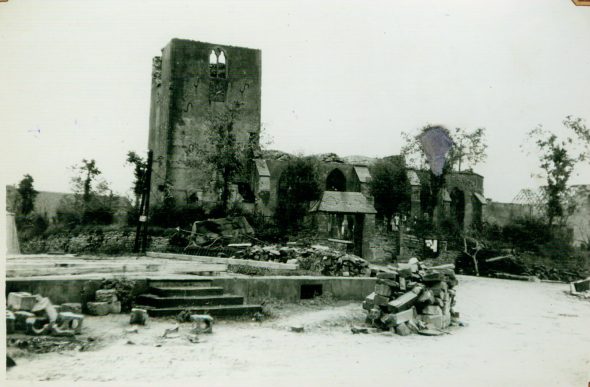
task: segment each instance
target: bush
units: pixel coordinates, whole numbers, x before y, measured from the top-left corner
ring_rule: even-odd
[[[19,238],[23,241],[27,241],[33,238],[41,235],[45,232],[48,227],[48,223],[47,219],[43,216],[39,214],[35,213],[30,213],[27,215],[17,215],[15,218],[15,222],[17,226],[17,230]]]

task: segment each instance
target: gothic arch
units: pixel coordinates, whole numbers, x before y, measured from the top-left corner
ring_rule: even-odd
[[[337,191],[342,192],[346,191],[347,182],[346,178],[342,172],[337,168],[331,171],[328,175],[326,179],[326,191]]]

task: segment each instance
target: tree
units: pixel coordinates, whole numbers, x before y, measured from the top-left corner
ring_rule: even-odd
[[[460,128],[455,128],[453,132],[443,127],[439,128],[445,130],[454,143],[446,158],[446,163],[451,171],[460,172],[464,170],[472,170],[472,168],[484,161],[487,157],[487,145],[485,142],[485,128],[478,128],[470,131]],[[420,137],[424,133],[435,126],[429,124],[422,128],[416,133],[412,134],[407,132],[402,132],[402,137],[405,143],[402,147],[401,152],[409,166],[418,169],[425,169],[427,164],[425,155],[420,144]]]
[[[277,207],[275,214],[277,224],[283,232],[295,232],[300,230],[302,225],[303,220],[309,208],[309,203],[319,199],[322,191],[319,176],[317,160],[309,157],[300,157],[290,161],[282,173],[278,183],[277,202]]]
[[[230,187],[235,178],[242,170],[243,163],[240,156],[243,152],[242,147],[238,144],[234,130],[236,119],[240,114],[243,103],[236,101],[230,105],[226,105],[222,113],[212,115],[209,124],[208,136],[212,145],[208,151],[206,157],[207,161],[212,165],[217,177],[216,182],[216,188],[220,189],[220,198],[223,210],[227,213],[230,195]]]
[[[134,167],[134,175],[133,190],[135,198],[135,208],[138,209],[139,207],[139,201],[142,194],[143,186],[143,180],[147,167],[147,161],[134,152],[130,150],[127,154],[126,162]]]
[[[105,180],[96,178],[102,173],[97,167],[94,159],[90,160],[83,159],[80,165],[71,167],[75,174],[72,178],[71,181],[74,194],[73,198],[64,198],[60,203],[57,213],[59,221],[72,227],[81,224],[108,224],[112,223],[114,212],[114,206],[117,199],[113,194]]]
[[[35,199],[39,192],[34,189],[33,184],[34,180],[30,174],[26,174],[23,178],[19,183],[17,190],[19,197],[19,204],[18,208],[21,215],[27,215],[31,213],[34,209],[34,205]]]
[[[407,211],[409,206],[411,189],[406,172],[405,166],[402,160],[394,159],[396,160],[380,160],[371,167],[371,180],[369,184],[370,193],[374,197],[375,209],[384,216],[389,224],[391,218],[395,213]]]
[[[545,208],[548,226],[553,226],[555,219],[560,219],[560,225],[564,225],[567,215],[571,213],[575,208],[571,199],[568,195],[568,183],[577,163],[586,159],[584,144],[577,143],[572,136],[568,135],[561,137],[546,129],[541,124],[532,130],[527,135],[533,139],[537,150],[542,174],[546,181],[546,186],[542,187],[545,200]],[[581,119],[574,119],[569,116],[562,122],[564,126],[569,129],[582,140],[588,136],[588,130]]]

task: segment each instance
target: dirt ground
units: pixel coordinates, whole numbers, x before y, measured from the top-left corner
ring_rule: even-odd
[[[533,283],[461,276],[456,305],[467,327],[453,329],[449,335],[430,337],[416,335],[401,337],[389,333],[351,334],[350,325],[363,325],[364,315],[359,303],[314,304],[292,305],[275,308],[277,317],[263,322],[247,321],[217,321],[213,334],[199,336],[199,343],[191,343],[187,337],[191,324],[181,324],[179,337],[166,339],[160,337],[166,328],[173,326],[174,320],[152,320],[149,326],[140,328],[138,333],[124,333],[128,326],[128,315],[86,317],[84,334],[100,338],[100,345],[92,351],[52,353],[15,358],[18,365],[7,372],[8,385],[31,385],[30,381],[54,381],[51,385],[67,385],[74,381],[83,386],[90,381],[108,381],[115,385],[170,385],[237,386],[350,386],[373,385],[430,386],[587,386],[590,381],[590,302],[566,295],[567,284]],[[300,324],[306,328],[304,333],[291,332],[288,327]]]

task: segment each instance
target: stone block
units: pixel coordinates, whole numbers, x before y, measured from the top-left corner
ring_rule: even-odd
[[[380,309],[378,308],[374,308],[368,311],[367,318],[371,320],[376,320],[380,318],[382,313]]]
[[[406,336],[411,334],[412,333],[410,329],[405,323],[401,323],[395,327],[395,333],[401,336]]]
[[[71,312],[60,312],[58,316],[56,324],[55,323],[53,327],[52,334],[59,334],[65,331],[73,331],[74,334],[79,334],[81,333],[84,316],[80,314],[76,314]]]
[[[368,310],[370,310],[375,305],[374,302],[375,293],[373,292],[366,297],[362,304],[363,309]]]
[[[36,336],[50,333],[51,327],[49,320],[45,317],[40,317],[34,316],[36,317],[31,317],[27,318],[25,324],[26,324],[26,328],[25,332],[30,335],[34,335]]]
[[[418,296],[415,292],[410,291],[395,299],[387,303],[387,310],[390,312],[394,312],[396,313],[405,310],[409,308],[417,301]]]
[[[392,290],[390,286],[382,284],[377,283],[375,286],[375,293],[378,295],[386,297],[390,297],[392,293]]]
[[[107,302],[89,302],[86,304],[88,311],[88,313],[92,315],[98,316],[102,316],[107,315],[110,313],[111,309],[111,304]]]
[[[427,289],[422,292],[417,301],[417,303],[430,305],[435,303],[435,299],[434,296],[431,291]]]
[[[130,319],[130,324],[133,324],[146,325],[149,320],[149,318],[146,310],[144,309],[134,308],[131,310]]]
[[[32,312],[24,311],[16,311],[15,313],[14,311],[15,319],[15,330],[18,331],[26,331],[26,320],[31,317],[35,317],[35,316]]]
[[[214,320],[211,316],[207,315],[190,315],[190,319],[193,323],[191,333],[195,334],[208,333],[212,333],[212,329]]]
[[[426,283],[436,282],[440,282],[445,280],[445,277],[443,273],[436,271],[427,271],[422,277],[422,281]]]
[[[436,282],[431,284],[430,289],[435,297],[438,297],[442,295],[440,294],[446,293],[448,289],[448,286],[446,282],[440,281],[441,282]]]
[[[397,269],[399,277],[408,278],[410,278],[412,275],[412,265],[406,264],[398,264],[398,269]]]
[[[13,312],[8,310],[6,312],[6,334],[10,334],[15,332],[16,318]]]
[[[95,297],[97,302],[106,302],[108,303],[117,301],[116,289],[100,289],[95,292]]]
[[[398,325],[416,319],[417,315],[414,307],[409,309],[401,312],[395,313],[386,314],[381,317],[382,323],[388,327],[394,327]]]
[[[442,329],[443,327],[443,316],[442,314],[438,315],[427,315],[421,314],[423,315],[419,315],[419,318],[428,328],[433,329]]]
[[[389,297],[378,295],[380,294],[376,294],[374,298],[374,304],[377,305],[386,305],[389,301]]]
[[[37,302],[37,297],[30,294],[26,292],[12,292],[8,294],[7,301],[7,309],[10,309],[14,311],[20,310],[25,311],[31,311],[34,306]]]
[[[441,315],[443,314],[443,310],[438,306],[432,305],[428,305],[421,310],[421,314],[434,316]]]
[[[120,301],[115,301],[111,303],[110,304],[111,310],[110,308],[110,313],[115,314],[120,314],[122,306]]]
[[[399,288],[399,283],[394,280],[388,279],[378,279],[376,283],[386,285],[392,288]]]
[[[60,305],[59,313],[60,312],[69,312],[77,314],[81,314],[82,312],[82,304],[80,303],[65,303]]]
[[[406,278],[402,277],[400,277],[399,280],[399,289],[403,291],[405,291],[407,288]]]

